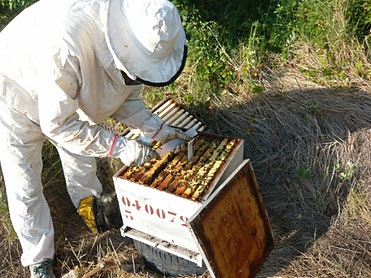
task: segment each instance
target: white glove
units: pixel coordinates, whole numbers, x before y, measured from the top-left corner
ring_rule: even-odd
[[[152,158],[158,159],[160,157],[158,153],[147,146],[135,140],[128,139],[122,136],[118,136],[115,141],[111,155],[113,157],[119,158],[125,165],[130,167],[143,164]]]
[[[165,124],[163,124],[160,128],[155,134],[152,138],[152,140],[159,141],[163,144],[173,139],[177,138],[181,139],[185,141],[190,141],[192,138],[187,135],[181,130],[180,129],[171,127]]]

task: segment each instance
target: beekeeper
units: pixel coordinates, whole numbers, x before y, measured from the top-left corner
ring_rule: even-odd
[[[112,116],[132,129],[138,129],[144,137],[163,142],[176,138],[187,139],[184,133],[167,125],[157,116],[151,114],[140,97],[143,85],[156,86],[165,86],[173,82],[180,74],[185,64],[187,50],[185,33],[177,10],[173,4],[164,0],[41,0],[25,10],[6,26],[0,34],[0,139],[1,165],[5,182],[11,220],[23,250],[21,261],[24,266],[30,266],[31,277],[54,277],[49,264],[54,255],[54,231],[49,209],[43,194],[41,179],[43,142],[46,138],[55,145],[60,155],[68,191],[74,205],[80,212],[95,213],[95,203],[102,191],[102,186],[96,175],[96,157],[118,157],[126,165],[140,164],[157,155],[152,149],[135,141],[114,134],[97,125]],[[99,228],[94,216],[90,227],[98,232]]]

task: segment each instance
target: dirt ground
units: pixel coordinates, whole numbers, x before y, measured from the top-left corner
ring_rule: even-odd
[[[266,93],[256,96],[244,96],[237,100],[230,95],[220,99],[221,103],[215,103],[212,116],[200,115],[216,134],[245,139],[245,157],[251,159],[274,235],[275,246],[256,277],[371,277],[371,216],[370,212],[371,196],[370,182],[371,162],[371,92],[349,89],[332,89],[298,81],[291,75],[284,83],[266,88]],[[55,225],[56,261],[54,268],[58,277],[74,269],[83,277],[166,277],[144,266],[131,241],[122,237],[118,231],[112,231],[96,236],[91,233],[76,212],[64,187],[62,172],[45,174],[45,191]],[[17,240],[8,240],[12,233],[6,230],[3,225],[0,237],[4,257],[0,265],[0,277],[28,277],[28,270],[19,265],[21,251]],[[210,274],[206,273],[198,277],[208,278]],[[55,168],[61,167],[57,162]]]

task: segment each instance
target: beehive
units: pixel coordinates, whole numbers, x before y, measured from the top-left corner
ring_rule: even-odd
[[[186,147],[178,153],[168,152],[159,159],[153,159],[143,165],[129,168],[124,168],[118,177],[140,184],[161,190],[186,198],[190,198],[193,200],[200,200],[208,192],[214,178],[218,173],[229,156],[240,141],[239,139],[218,137],[214,135],[202,133],[195,138],[194,147],[194,155],[188,162],[188,155]]]
[[[163,152],[162,159],[152,161],[140,167],[123,167],[113,177],[124,225],[121,229],[122,236],[126,236],[193,262],[200,266],[205,263],[212,277],[234,277],[238,278],[253,277],[257,272],[273,247],[274,243],[270,226],[259,191],[257,182],[249,159],[243,159],[243,140],[219,136],[205,132],[207,126],[170,98],[160,103],[152,111],[160,116],[167,124],[185,129],[193,128],[199,133],[194,143],[194,157],[189,161],[186,149],[176,154]],[[134,140],[137,134],[129,130],[125,136]],[[239,246],[231,251],[231,246]]]
[[[184,130],[193,129],[198,132],[203,132],[207,130],[207,126],[199,119],[195,116],[190,113],[187,109],[178,103],[170,97],[169,97],[159,103],[152,109],[152,113],[157,115],[168,125],[175,127],[180,128]],[[123,135],[130,139],[137,139],[138,135],[136,131],[128,129],[124,131]]]
[[[194,145],[195,150],[193,158],[188,162],[185,149],[178,154],[168,153],[160,159],[139,167],[124,167],[114,175],[115,187],[124,224],[123,232],[131,228],[186,249],[199,253],[197,245],[194,241],[187,225],[188,220],[210,195],[243,161],[243,140],[215,135],[208,133],[199,133]]]

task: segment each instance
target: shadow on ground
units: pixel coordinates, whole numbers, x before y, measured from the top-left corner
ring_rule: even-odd
[[[251,159],[265,205],[272,227],[276,244],[274,249],[263,266],[259,276],[264,277],[276,275],[291,263],[297,257],[313,246],[314,242],[326,234],[338,216],[349,191],[355,180],[367,177],[370,171],[371,153],[371,144],[368,139],[371,120],[371,96],[365,93],[341,89],[307,89],[282,92],[272,92],[254,96],[245,102],[236,103],[232,99],[230,107],[226,101],[223,108],[214,109],[207,115],[203,106],[195,107],[195,111],[201,111],[201,117],[209,126],[211,131],[216,134],[244,139],[245,143],[245,157]],[[70,202],[63,181],[60,185],[46,188],[56,228],[56,246],[65,250],[58,250],[66,257],[72,258],[69,265],[78,263],[78,246],[83,238],[93,238]],[[117,245],[125,243],[118,233],[112,235]]]
[[[195,111],[201,111],[200,117],[206,120],[213,133],[245,139],[245,157],[251,160],[272,227],[276,245],[260,272],[261,277],[274,276],[287,266],[297,257],[313,246],[314,242],[323,236],[340,215],[350,189],[356,183],[369,178],[371,158],[370,154],[371,98],[370,94],[344,89],[324,89],[310,89],[281,92],[276,91],[253,96],[247,102],[223,101],[223,108],[217,108],[207,111],[203,104],[196,106]],[[307,276],[304,271],[301,276]]]
[[[245,143],[245,157],[251,160],[272,227],[276,245],[261,270],[258,276],[262,277],[275,276],[329,231],[333,223],[337,220],[350,189],[356,182],[368,184],[369,180],[371,156],[370,130],[371,116],[371,96],[365,93],[340,89],[306,89],[281,92],[269,92],[251,97],[246,101],[237,103],[233,97],[226,100],[217,108],[207,111],[203,104],[195,107],[203,121],[207,123],[213,133],[244,139]],[[74,208],[67,193],[60,164],[54,160],[53,165],[45,165],[50,172],[44,173],[45,194],[50,205],[55,227],[56,250],[59,262],[58,269],[64,273],[81,263],[87,264],[91,261],[98,261],[98,241],[105,241],[130,261],[135,252],[130,241],[125,240],[116,232],[96,237],[92,235]],[[14,270],[14,277],[21,277],[26,274],[19,265],[20,247],[12,246],[12,254],[5,259],[14,264],[5,266]],[[355,263],[363,255],[356,254],[354,258]],[[56,155],[51,148],[49,155]],[[80,250],[91,250],[84,254]],[[307,276],[304,271],[300,276]],[[51,160],[45,159],[46,164]]]

